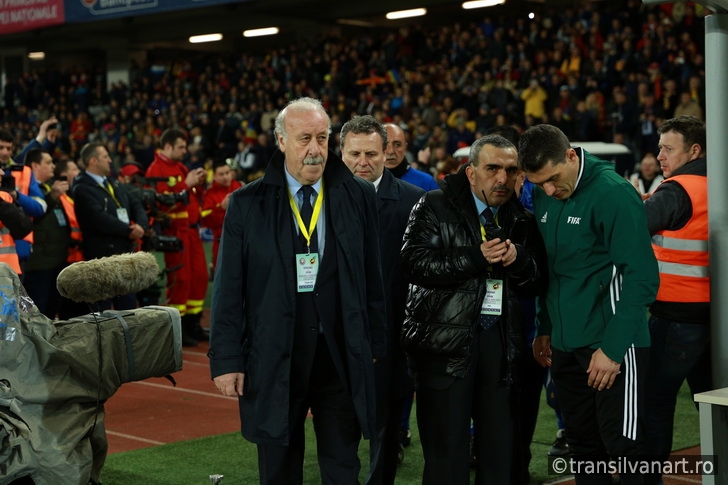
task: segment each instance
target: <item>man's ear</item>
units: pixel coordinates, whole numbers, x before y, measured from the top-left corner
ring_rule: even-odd
[[[472,164],[470,164],[465,168],[465,172],[470,184],[475,186],[475,168],[473,168]]]
[[[690,148],[691,157],[691,161],[702,157],[702,148],[699,144],[695,143]]]

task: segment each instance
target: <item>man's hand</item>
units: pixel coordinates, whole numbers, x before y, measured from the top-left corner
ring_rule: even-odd
[[[588,375],[588,385],[598,390],[611,389],[616,377],[620,372],[621,364],[615,362],[605,355],[603,351],[599,347],[592,355],[589,367],[587,370]]]
[[[197,169],[190,171],[187,175],[185,182],[188,187],[192,187],[196,186],[205,181],[207,175],[205,169],[201,168],[197,168]]]
[[[535,337],[533,344],[533,349],[534,359],[543,367],[550,367],[552,363],[552,355],[550,343],[550,336],[546,335]]]
[[[220,206],[223,210],[227,210],[230,200],[230,198],[232,194],[230,193],[223,198],[223,199],[220,204]]]
[[[222,395],[233,397],[243,395],[243,386],[245,375],[244,373],[231,373],[214,377],[214,383]]]
[[[41,123],[38,134],[36,137],[36,142],[41,143],[46,139],[49,130],[53,129],[53,131],[58,123],[58,119],[53,115],[46,120]]]
[[[514,261],[517,255],[515,247],[510,240],[503,241],[498,238],[495,239],[483,241],[480,247],[483,255],[488,263],[492,264],[501,262],[506,266]]]
[[[61,195],[66,194],[69,189],[69,182],[61,180],[55,180],[51,188],[51,195],[55,200],[59,199]]]
[[[429,146],[421,150],[418,151],[417,158],[418,162],[422,164],[427,165],[429,164],[431,154],[431,150]]]
[[[136,224],[131,225],[131,231],[129,235],[129,239],[135,240],[139,239],[144,236],[145,231],[143,227],[141,225],[134,223]]]

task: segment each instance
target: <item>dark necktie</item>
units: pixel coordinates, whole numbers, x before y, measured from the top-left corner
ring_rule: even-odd
[[[494,224],[494,217],[492,212],[489,207],[486,207],[481,213],[484,223],[484,227],[492,227]]]
[[[488,315],[480,313],[478,322],[484,330],[488,330],[496,325],[500,320],[500,315]],[[494,217],[492,211],[487,206],[481,213],[482,219],[484,223],[484,227],[486,230],[490,227],[495,227]]]
[[[306,228],[308,230],[313,213],[313,208],[311,202],[311,196],[316,193],[312,186],[308,185],[303,185],[300,190],[302,193],[303,200],[300,212],[301,217]],[[318,252],[318,241],[316,229],[314,228],[311,235],[310,246],[310,252]],[[301,232],[300,237],[305,248],[307,246],[305,238]]]

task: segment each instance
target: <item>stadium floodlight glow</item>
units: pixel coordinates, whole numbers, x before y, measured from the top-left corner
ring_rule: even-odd
[[[279,27],[269,27],[267,28],[263,28],[247,30],[243,32],[243,37],[254,37],[270,35],[274,35],[279,33]]]
[[[386,18],[390,20],[400,19],[414,17],[422,16],[426,15],[427,11],[425,8],[418,8],[414,9],[404,10],[390,12],[386,14]]]
[[[41,51],[37,51],[39,52],[32,52],[28,53],[28,59],[33,60],[43,60],[45,57],[45,52]]]
[[[223,36],[221,33],[215,33],[211,34],[198,35],[189,37],[189,42],[194,44],[199,43],[213,42],[222,40]]]
[[[488,7],[504,4],[506,0],[476,0],[472,1],[467,1],[462,4],[462,9],[472,9]]]

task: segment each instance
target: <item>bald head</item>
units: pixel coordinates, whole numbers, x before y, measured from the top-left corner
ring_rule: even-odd
[[[385,167],[391,169],[395,168],[401,164],[405,158],[407,143],[404,131],[398,126],[395,124],[389,123],[384,125],[387,132],[388,143],[385,152]]]

